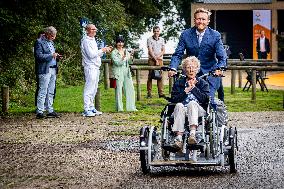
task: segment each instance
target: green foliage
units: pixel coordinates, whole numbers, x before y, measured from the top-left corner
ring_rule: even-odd
[[[79,23],[80,18],[87,18],[96,25],[99,30],[97,36],[98,40],[104,38],[108,44],[112,44],[116,35],[121,34],[124,36],[129,46],[136,48],[138,45],[133,42],[138,39],[146,30],[148,26],[151,27],[161,18],[162,12],[168,4],[169,0],[138,0],[140,1],[132,0],[79,0],[24,0],[17,0],[13,1],[0,1],[0,58],[0,86],[6,84],[20,93],[31,90],[34,86],[35,80],[34,68],[33,45],[37,37],[37,33],[47,26],[54,26],[58,31],[55,43],[58,52],[64,55],[64,58],[60,64],[60,71],[57,84],[62,85],[74,85],[82,83],[83,79],[83,75],[81,67],[81,61],[80,42],[82,29]]]
[[[167,40],[171,38],[175,38],[179,37],[179,32],[191,26],[191,11],[190,6],[191,8],[191,3],[195,1],[196,0],[172,0],[168,2],[170,3],[169,4],[166,9],[164,9],[163,13],[166,19],[163,24],[164,29],[162,34],[161,35]]]

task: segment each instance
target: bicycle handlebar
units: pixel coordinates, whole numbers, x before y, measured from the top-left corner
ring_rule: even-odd
[[[221,67],[215,70],[213,70],[207,73],[200,76],[199,77],[199,78],[203,78],[208,76],[217,77],[226,77],[223,75],[216,75],[215,72],[217,70],[225,71],[226,69],[225,67]],[[174,77],[180,77],[178,76],[183,75],[181,72],[167,66],[163,66],[162,65],[161,70],[166,71],[173,71],[177,73],[177,74],[174,75]]]

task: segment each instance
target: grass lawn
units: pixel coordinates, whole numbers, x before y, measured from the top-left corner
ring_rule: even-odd
[[[251,103],[251,91],[247,92],[243,92],[241,88],[236,88],[236,92],[234,95],[230,94],[230,88],[225,88],[225,102],[228,108],[229,112],[261,111],[283,111],[283,101],[284,91],[278,90],[269,90],[269,92],[263,92],[257,89],[256,99],[256,103]],[[58,87],[56,93],[56,98],[54,103],[54,107],[56,111],[61,112],[83,112],[83,99],[82,95],[83,91],[83,86],[70,86],[68,87]],[[141,101],[137,101],[136,103],[138,111],[136,115],[142,115],[137,119],[151,119],[151,115],[158,115],[167,103],[165,99],[158,98],[157,91],[157,87],[153,84],[153,99],[146,99],[146,86],[144,83],[141,90],[142,97]],[[34,100],[34,94],[32,91],[30,94],[19,96],[13,100],[12,98],[10,101],[10,105],[9,112],[13,114],[29,113],[35,111]],[[105,90],[103,86],[104,85],[100,85],[101,107],[101,111],[106,112],[115,112],[115,106],[114,89]],[[169,91],[167,84],[165,87],[165,92]]]

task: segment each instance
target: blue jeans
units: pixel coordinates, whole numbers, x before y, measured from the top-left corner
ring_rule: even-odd
[[[42,113],[46,110],[50,113],[54,111],[53,106],[54,95],[56,79],[56,68],[49,68],[49,73],[45,74],[42,74],[38,75],[38,79],[39,85],[37,100],[37,108],[36,112],[38,113]]]

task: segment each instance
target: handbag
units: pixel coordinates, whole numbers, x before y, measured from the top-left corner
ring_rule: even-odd
[[[116,79],[114,78],[109,78],[110,82],[110,88],[116,88]]]
[[[161,80],[162,79],[162,75],[161,70],[152,70],[151,77],[152,79],[157,80]]]

